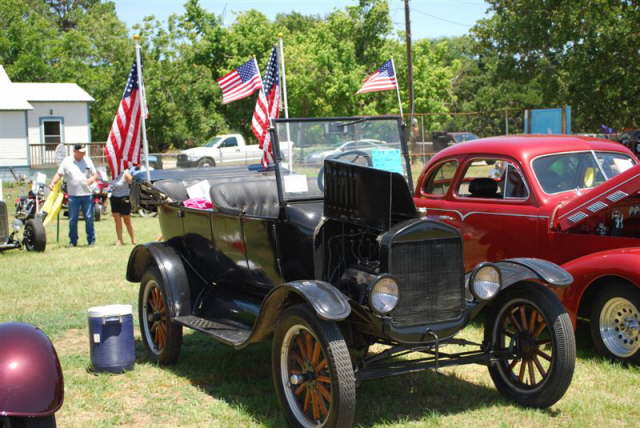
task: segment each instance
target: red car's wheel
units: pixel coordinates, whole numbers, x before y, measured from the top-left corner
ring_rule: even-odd
[[[179,356],[182,342],[182,326],[171,321],[167,304],[166,294],[160,273],[157,268],[153,267],[146,271],[141,280],[139,299],[139,317],[141,334],[146,348],[153,360],[162,364],[171,364],[176,362]]]
[[[489,371],[496,387],[504,396],[524,406],[542,408],[551,406],[563,396],[570,384],[575,366],[575,340],[572,326],[567,312],[555,295],[547,289],[537,286],[519,287],[504,292],[495,303],[487,319],[486,329],[490,332],[490,340],[495,351],[511,351],[514,356],[508,359],[501,359],[489,365]]]
[[[621,282],[615,282],[606,285],[594,299],[591,310],[591,333],[594,346],[598,353],[612,360],[627,363],[640,363],[640,290],[628,284]]]

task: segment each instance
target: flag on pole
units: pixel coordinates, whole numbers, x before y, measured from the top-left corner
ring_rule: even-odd
[[[122,98],[119,105],[105,146],[104,153],[110,168],[112,178],[118,177],[122,170],[140,163],[142,145],[141,140],[141,117],[144,113],[147,118],[146,102],[144,98],[144,89],[140,83],[140,75],[135,59],[125,87]]]
[[[267,65],[266,71],[262,87],[260,91],[253,115],[251,129],[258,140],[263,151],[262,164],[266,168],[272,161],[273,148],[269,133],[270,119],[279,117],[280,101],[278,61],[278,55],[276,47],[274,47]]]
[[[363,81],[363,85],[357,92],[357,94],[379,91],[390,90],[398,88],[394,66],[392,60],[388,60],[378,69],[372,74],[366,77]]]
[[[262,83],[257,63],[254,57],[248,61],[224,76],[216,80],[222,91],[224,104],[249,96],[262,87]]]

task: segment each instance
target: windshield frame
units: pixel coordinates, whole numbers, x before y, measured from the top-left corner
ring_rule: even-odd
[[[413,183],[411,167],[405,130],[406,126],[399,115],[386,115],[382,116],[349,116],[329,117],[307,118],[284,118],[272,119],[269,130],[271,139],[273,145],[274,161],[274,165],[277,189],[280,206],[284,206],[288,202],[316,200],[322,200],[325,196],[314,196],[306,198],[286,198],[284,192],[281,165],[283,161],[277,129],[278,124],[288,124],[306,122],[345,122],[345,125],[354,125],[362,122],[373,121],[396,121],[400,140],[401,156],[405,163],[407,172],[407,180],[410,191],[413,191]]]

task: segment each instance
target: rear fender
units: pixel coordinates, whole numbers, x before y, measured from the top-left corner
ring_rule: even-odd
[[[191,314],[191,304],[189,282],[186,270],[178,252],[172,247],[164,242],[154,242],[138,245],[133,249],[128,262],[126,279],[131,282],[140,282],[145,271],[155,265],[159,270],[165,291],[167,295],[169,311],[172,318]]]
[[[318,317],[324,320],[335,321],[341,321],[347,318],[352,311],[347,297],[331,284],[323,281],[311,280],[303,280],[285,283],[273,289],[265,298],[251,336],[242,346],[263,340],[273,332],[279,314],[288,306],[299,303],[305,303],[312,307]]]

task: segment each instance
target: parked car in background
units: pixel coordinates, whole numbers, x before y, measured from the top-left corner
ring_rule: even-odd
[[[345,142],[335,147],[325,150],[321,150],[311,154],[306,159],[306,163],[313,164],[322,164],[325,159],[330,159],[340,157],[341,154],[358,150],[363,151],[384,147],[385,142],[375,139],[360,139],[358,140]]]
[[[633,153],[616,142],[583,137],[563,136],[505,136],[478,140],[450,147],[435,155],[425,167],[417,183],[414,196],[416,204],[428,217],[444,221],[460,230],[465,240],[465,265],[467,270],[482,260],[492,261],[515,257],[537,257],[558,263],[573,275],[575,282],[569,289],[557,290],[575,325],[578,318],[590,320],[591,334],[595,348],[601,354],[620,361],[640,362],[640,208],[640,168]]]
[[[163,169],[163,166],[162,155],[158,155],[150,154],[148,158],[149,167],[155,169]],[[141,165],[145,166],[146,164],[146,156],[142,155],[141,161]]]
[[[274,147],[290,127],[302,141],[337,147],[357,137],[403,142],[398,150],[382,149],[368,158],[368,166],[332,159],[322,165],[289,160],[285,151],[272,168],[259,170],[239,166],[211,168],[205,177],[200,170],[181,170],[170,179],[139,183],[140,201],[156,205],[163,241],[136,246],[129,257],[127,280],[138,283],[141,338],[152,359],[166,365],[178,361],[184,326],[240,350],[253,343],[271,339],[272,374],[275,392],[291,426],[350,427],[356,412],[356,386],[363,381],[441,367],[475,363],[486,366],[498,390],[509,399],[527,407],[548,407],[561,399],[571,382],[575,361],[575,344],[569,316],[557,297],[546,286],[567,287],[573,279],[557,265],[541,260],[521,259],[479,264],[464,274],[461,234],[449,225],[419,217],[411,197],[409,159],[399,117],[344,118],[275,120]],[[475,344],[456,335],[482,312],[486,314],[484,342]],[[186,189],[195,182],[210,189],[211,208],[201,209],[190,206]],[[467,346],[462,350],[441,347],[453,344]],[[397,358],[413,351],[419,358]],[[327,129],[344,129],[340,134],[327,134]]]
[[[474,140],[480,138],[475,134],[469,132],[463,131],[465,132],[432,132],[432,138],[433,146],[435,151],[441,150],[451,145],[463,142]]]

